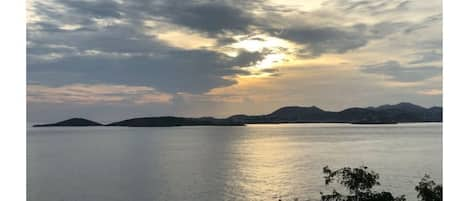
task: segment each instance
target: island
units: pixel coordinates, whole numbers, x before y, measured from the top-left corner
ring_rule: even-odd
[[[294,123],[339,123],[362,124],[390,124],[405,123],[428,122],[442,122],[442,107],[433,107],[427,108],[410,103],[403,102],[395,105],[383,105],[376,107],[355,107],[336,112],[332,111],[326,111],[314,106],[309,107],[293,106],[283,107],[269,114],[261,115],[247,115],[243,114],[235,115],[225,118],[201,117],[196,118],[167,116],[157,117],[151,117],[133,118],[104,125],[96,122],[80,118],[75,118],[51,124],[34,125],[34,127],[67,126],[114,126],[137,127],[160,127],[183,126],[242,126],[246,124]]]
[[[376,107],[367,107],[365,108],[355,107],[336,112],[330,111],[326,111],[314,106],[309,107],[291,106],[281,108],[269,114],[263,115],[235,115],[228,118],[232,120],[250,124],[271,123],[340,123],[363,124],[387,124],[421,122],[442,122],[442,107],[435,107],[427,108],[410,103],[403,102],[395,105],[384,105]]]
[[[210,117],[194,118],[174,117],[168,116],[163,117],[153,117],[135,118],[112,123],[105,126],[115,126],[138,127],[163,127],[184,126],[243,126],[244,123],[227,119],[218,119]]]
[[[33,125],[33,127],[78,127],[97,126],[103,126],[103,124],[89,120],[82,118],[72,118],[67,120],[66,120],[55,123],[49,124],[45,124]]]

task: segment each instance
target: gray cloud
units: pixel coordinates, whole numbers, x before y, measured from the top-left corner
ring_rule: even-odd
[[[161,15],[173,23],[188,27],[197,30],[209,33],[218,33],[226,31],[243,32],[247,30],[250,25],[255,21],[251,15],[251,14],[240,8],[222,2],[210,3],[195,3],[184,1],[183,3],[180,1],[169,1],[168,5],[161,6],[157,11],[156,15]]]
[[[234,66],[246,66],[251,64],[262,58],[262,54],[256,53],[240,53],[238,57],[231,57],[215,52],[203,50],[174,50],[158,56],[137,56],[127,57],[108,55],[93,55],[71,56],[51,61],[37,63],[32,66],[28,66],[28,80],[37,82],[48,85],[59,85],[77,83],[108,83],[151,86],[169,92],[187,92],[198,93],[205,92],[213,88],[230,85],[235,83],[235,81],[224,77],[240,74],[248,74],[248,72]]]
[[[110,0],[102,0],[98,1],[61,1],[61,3],[65,5],[67,8],[71,9],[85,17],[106,18],[119,18],[121,17],[120,8],[119,4],[117,2]]]
[[[37,2],[33,5],[36,9],[42,20],[28,24],[28,82],[52,84],[56,85],[74,83],[114,83],[148,85],[168,92],[204,92],[216,87],[232,85],[234,81],[226,77],[249,73],[237,66],[251,65],[262,59],[267,52],[242,52],[235,58],[214,51],[204,50],[183,50],[171,47],[145,32],[144,20],[163,22],[185,27],[207,36],[214,37],[221,46],[237,41],[231,37],[233,33],[266,33],[306,46],[300,54],[307,56],[318,56],[324,53],[342,53],[365,46],[371,40],[379,39],[402,30],[410,26],[408,22],[396,22],[386,21],[371,25],[357,23],[353,26],[329,25],[331,26],[294,24],[280,30],[273,21],[288,21],[278,13],[287,12],[296,12],[288,9],[278,9],[264,4],[260,1],[193,1],[171,0],[150,1],[146,0],[117,2],[108,0],[96,2],[56,1],[52,4]],[[277,20],[269,21],[250,12],[259,8],[265,12],[274,12]],[[354,10],[359,8],[378,9],[378,4],[368,2],[355,5],[345,5]],[[399,4],[394,1],[388,3],[380,1],[386,9],[404,9],[405,4]],[[63,25],[76,25],[75,29],[65,29]],[[161,28],[157,26],[152,31],[158,32]],[[428,56],[422,59],[429,60]]]
[[[28,82],[58,86],[66,84],[81,83],[108,83],[150,86],[169,92],[182,92],[201,93],[217,87],[228,86],[236,82],[228,77],[248,73],[240,67],[251,65],[262,59],[266,53],[241,51],[237,57],[230,57],[224,54],[208,50],[183,50],[171,47],[145,32],[143,25],[143,19],[161,19],[193,29],[212,34],[227,31],[244,31],[251,22],[249,16],[241,9],[221,1],[216,3],[177,1],[132,1],[120,3],[113,1],[87,2],[69,1],[59,1],[51,3],[36,2],[32,5],[36,10],[36,14],[40,15],[42,20],[28,24],[28,45],[27,50],[28,68]],[[63,25],[73,25],[77,27],[73,29],[63,29]],[[104,24],[99,24],[98,19],[105,19]],[[120,19],[125,15],[126,19]]]
[[[32,23],[28,21],[27,31],[30,31],[38,28],[42,31],[46,32],[53,31],[68,31],[66,30],[58,29],[53,30],[47,28],[55,27],[57,28],[65,24],[81,25],[83,29],[92,29],[96,28],[96,19],[113,19],[119,17],[121,12],[116,11],[120,8],[116,5],[112,6],[107,6],[108,4],[112,4],[115,2],[109,1],[92,2],[86,1],[32,1],[30,7],[34,8],[34,13],[41,17],[41,21]],[[92,7],[92,5],[96,5],[98,7]],[[100,10],[104,11],[100,14]],[[114,14],[109,13],[114,11]],[[91,5],[85,6],[87,4]]]
[[[28,55],[40,54],[41,52],[37,50],[37,45],[55,45],[72,47],[79,51],[93,50],[97,51],[106,52],[129,53],[153,53],[170,48],[164,46],[161,42],[155,41],[152,37],[144,35],[133,29],[133,27],[127,26],[112,26],[103,28],[98,31],[75,31],[63,32],[41,33],[29,36],[30,41],[32,45],[28,45]],[[44,51],[45,55],[50,52]]]
[[[416,54],[418,57],[419,58],[408,63],[411,64],[416,64],[427,63],[437,61],[441,61],[442,59],[442,53],[439,51],[427,51],[425,52],[421,52]]]
[[[383,63],[374,64],[370,65],[365,65],[361,66],[361,70],[366,73],[376,74],[390,76],[394,80],[404,82],[412,82],[424,80],[441,74],[441,68],[433,66],[412,67],[406,66],[402,66],[399,62],[391,60]]]
[[[237,66],[248,66],[253,65],[258,61],[259,61],[263,60],[264,56],[269,53],[268,51],[260,52],[253,52],[241,51],[233,60],[233,61],[232,65]]]
[[[440,12],[439,14],[433,15],[425,18],[425,19],[418,23],[416,23],[406,29],[405,30],[404,32],[409,34],[410,33],[423,29],[424,29],[436,23],[441,23],[442,21],[442,15]]]
[[[120,4],[114,2],[94,3],[61,3],[73,9],[71,15],[75,15],[79,18],[89,15],[101,17],[119,18],[125,12],[127,22],[131,22],[133,30],[129,33],[128,29],[120,28],[101,30],[101,37],[94,40],[84,41],[88,43],[95,43],[99,45],[110,45],[114,46],[128,47],[133,45],[116,45],[112,38],[124,38],[122,34],[139,38],[144,37],[139,30],[143,19],[152,19],[158,21],[165,21],[202,32],[218,39],[219,45],[224,45],[235,41],[225,34],[228,33],[249,33],[253,31],[267,32],[271,34],[307,46],[301,54],[318,56],[323,53],[341,53],[364,46],[369,40],[381,38],[400,29],[409,24],[401,22],[383,22],[372,25],[358,24],[354,26],[310,26],[306,27],[296,26],[285,28],[274,28],[276,24],[259,16],[255,17],[249,10],[260,9],[266,12],[274,15],[277,20],[287,20],[278,13],[287,12],[291,13],[295,11],[274,8],[259,1],[198,1],[167,0],[155,1],[140,0],[127,2]],[[361,4],[366,4],[368,9],[382,7],[367,1],[354,2],[342,1],[332,1],[335,6],[341,5],[350,8],[362,7]],[[389,4],[395,7],[403,6],[395,2],[382,1],[378,4]],[[144,47],[155,42],[145,43],[146,39],[140,45]],[[61,30],[53,26],[47,30]],[[112,8],[115,13],[110,12],[106,5]],[[92,29],[93,25],[87,24],[87,29]],[[52,9],[46,9],[49,13]],[[88,36],[77,36],[83,38]],[[127,41],[121,42],[127,44]]]
[[[277,30],[272,33],[280,37],[294,42],[306,46],[306,47],[303,51],[304,54],[318,56],[324,53],[343,53],[366,45],[370,40],[383,38],[385,36],[399,31],[401,27],[406,25],[408,23],[398,22],[384,22],[376,24],[370,26],[365,24],[358,24],[348,27],[311,27],[293,28],[282,30]]]
[[[357,0],[359,1],[353,0],[330,0],[326,2],[325,1],[324,5],[333,6],[344,11],[346,13],[354,12],[367,13],[371,15],[376,15],[394,12],[404,11],[408,9],[408,5],[412,2],[409,0]]]
[[[357,48],[364,45],[369,41],[367,39],[360,30],[345,30],[332,27],[324,27],[312,28],[306,27],[308,28],[294,28],[286,30],[280,33],[280,37],[293,41],[299,44],[305,45],[307,46],[306,53],[312,52],[313,55],[319,55],[323,53],[329,52],[342,53],[348,50]]]
[[[38,85],[28,85],[27,92],[28,97],[27,98],[28,102],[57,103],[95,104],[98,103],[133,103],[137,104],[152,103],[169,103],[172,99],[174,95],[159,92],[153,88],[149,87],[139,86],[115,85],[104,85],[102,84],[96,85],[74,84],[72,85],[68,85],[57,87],[50,87]]]
[[[221,53],[207,50],[183,50],[171,47],[149,35],[145,34],[139,25],[124,23],[99,27],[88,30],[63,30],[51,25],[55,30],[48,29],[30,30],[28,36],[27,56],[28,60],[28,82],[57,86],[76,83],[107,83],[151,86],[169,92],[185,92],[198,93],[205,92],[213,88],[235,84],[234,80],[226,77],[249,73],[240,67],[251,65],[262,59],[265,53],[240,51],[238,57],[230,57]]]

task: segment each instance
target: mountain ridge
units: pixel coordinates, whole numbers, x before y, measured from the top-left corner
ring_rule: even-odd
[[[336,112],[323,110],[315,106],[303,107],[305,106],[290,106],[282,107],[268,114],[258,115],[251,115],[239,114],[230,116],[226,118],[201,117],[197,118],[166,116],[133,118],[115,122],[106,125],[92,121],[80,118],[75,118],[51,124],[34,125],[34,127],[67,126],[114,126],[137,127],[159,127],[182,126],[242,126],[246,124],[279,123],[346,123],[369,124],[403,123],[418,122],[442,122],[442,107],[436,106],[428,108],[406,102],[403,102],[393,105],[388,104],[375,107],[352,107]]]

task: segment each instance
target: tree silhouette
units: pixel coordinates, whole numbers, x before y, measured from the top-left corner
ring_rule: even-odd
[[[443,189],[441,185],[436,185],[436,183],[432,180],[431,179],[429,175],[425,174],[425,175],[421,180],[417,186],[416,185],[415,189],[418,193],[417,197],[422,201],[441,201],[442,199],[443,193]]]
[[[332,170],[327,166],[323,168],[323,173],[327,175],[323,178],[325,178],[325,182],[326,186],[334,182],[343,185],[350,193],[345,195],[338,192],[334,189],[331,194],[325,194],[321,191],[321,200],[324,201],[406,201],[404,194],[398,197],[394,197],[391,192],[377,192],[372,190],[373,187],[380,185],[379,180],[379,174],[367,169],[369,168],[365,166],[361,166],[358,168],[354,168],[346,167],[336,170]]]

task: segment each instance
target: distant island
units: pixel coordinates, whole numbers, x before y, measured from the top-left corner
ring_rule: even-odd
[[[168,116],[164,117],[151,117],[137,118],[125,120],[118,122],[112,123],[105,126],[115,126],[138,127],[161,127],[182,126],[202,126],[206,125],[217,126],[243,126],[245,123],[234,121],[229,120],[231,119],[217,119],[210,117],[195,118],[173,117]]]
[[[49,124],[32,125],[34,126],[32,127],[61,127],[59,126],[65,127],[63,126],[72,127],[76,127],[95,126],[103,126],[103,124],[89,120],[81,118],[73,118],[67,120],[55,123]]]
[[[442,107],[435,107],[427,108],[410,103],[401,103],[393,105],[384,105],[376,107],[368,107],[364,108],[356,107],[346,109],[338,112],[326,111],[314,106],[308,107],[293,106],[283,107],[269,114],[263,115],[247,115],[241,114],[222,119],[210,117],[191,118],[166,116],[162,117],[154,117],[134,118],[112,123],[106,125],[85,119],[79,118],[75,118],[51,124],[34,125],[33,127],[52,127],[75,126],[113,126],[136,127],[160,127],[183,126],[242,126],[246,124],[290,123],[340,123],[363,124],[389,124],[419,122],[442,122]]]

